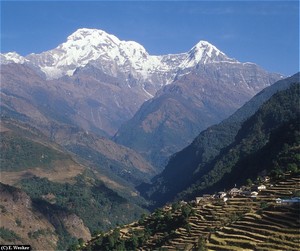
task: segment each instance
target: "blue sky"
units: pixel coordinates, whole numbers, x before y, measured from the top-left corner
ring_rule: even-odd
[[[253,62],[270,71],[291,75],[299,71],[299,4],[297,0],[290,1],[141,1],[9,1],[1,0],[1,53],[15,51],[24,56],[30,53],[37,53],[55,48],[59,44],[65,41],[70,34],[79,28],[98,28],[115,35],[122,40],[133,40],[143,45],[150,54],[164,54],[186,52],[194,46],[199,40],[207,40],[229,56],[244,62]]]

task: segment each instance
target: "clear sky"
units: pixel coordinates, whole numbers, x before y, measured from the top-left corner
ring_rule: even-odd
[[[226,54],[242,62],[254,62],[269,71],[278,72],[289,76],[299,71],[299,0],[287,1],[160,1],[16,1],[1,0],[1,53],[15,51],[24,56],[30,53],[39,53],[43,51],[53,49],[66,40],[69,35],[79,28],[98,28],[116,36],[122,40],[133,40],[143,45],[149,53],[155,55],[185,52],[192,48],[198,41],[203,40],[209,41]]]

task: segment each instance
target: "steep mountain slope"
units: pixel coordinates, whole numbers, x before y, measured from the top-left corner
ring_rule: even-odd
[[[45,177],[54,180],[64,182],[70,181],[76,176],[84,171],[85,167],[74,160],[70,154],[65,151],[62,147],[55,143],[48,140],[41,132],[26,124],[14,120],[8,119],[2,117],[0,125],[0,146],[1,152],[0,156],[1,182],[9,184],[15,184],[22,178],[36,175],[41,177]]]
[[[107,116],[114,117],[109,115],[113,108],[112,104],[109,111],[96,100],[111,100],[110,95],[117,95],[117,81],[112,87],[110,94],[105,93],[103,88],[100,88],[102,82],[92,82],[82,80],[80,70],[72,78],[67,77],[60,81],[56,80],[50,81],[45,80],[35,72],[35,70],[24,64],[11,64],[1,66],[1,108],[0,110],[2,118],[13,118],[17,121],[22,121],[37,129],[49,139],[57,143],[63,147],[76,154],[79,159],[87,166],[93,167],[98,173],[98,178],[114,189],[127,196],[136,195],[134,186],[142,182],[150,179],[155,173],[154,168],[138,154],[132,150],[122,146],[120,146],[109,140],[97,135],[98,134],[107,134],[96,126],[102,127],[98,120],[104,116],[98,114],[98,110],[102,109]],[[91,78],[97,79],[97,72],[93,71],[94,75],[85,68],[86,74]],[[18,178],[8,173],[4,173],[5,178],[14,180]],[[108,82],[112,83],[116,79],[106,76]],[[111,123],[104,123],[106,127],[112,129]],[[88,116],[95,118],[89,122]],[[125,110],[132,109],[128,106],[125,106]],[[70,165],[58,165],[62,168]],[[115,99],[116,102],[122,102]],[[56,173],[60,171],[57,168]],[[77,168],[73,170],[82,170]]]
[[[173,83],[164,87],[156,94],[154,98],[144,103],[134,117],[122,126],[114,138],[116,142],[122,144],[136,150],[149,160],[156,166],[162,166],[170,155],[180,150],[187,145],[203,130],[209,126],[219,122],[227,117],[235,111],[248,100],[258,92],[264,88],[272,84],[279,79],[278,75],[268,73],[257,66],[253,64],[247,63],[243,64],[236,61],[224,61],[220,59],[220,61],[201,61],[191,70],[187,74],[179,76]]]
[[[236,136],[245,120],[256,112],[259,107],[275,93],[278,91],[286,89],[294,83],[299,83],[299,73],[289,78],[282,80],[267,88],[258,94],[230,117],[219,124],[211,127],[201,133],[193,142],[193,143],[172,157],[165,169],[162,173],[153,179],[153,183],[149,185],[144,184],[138,188],[146,198],[154,200],[158,205],[162,205],[167,201],[171,200],[180,192],[187,188],[199,179],[199,181],[203,179],[203,175],[208,173],[213,167],[214,159],[218,158],[218,155],[223,153],[224,149],[234,143]],[[297,109],[297,92],[295,92],[294,96],[295,107],[291,109]],[[280,111],[272,111],[275,115]],[[229,153],[231,148],[228,148]]]
[[[1,214],[0,229],[0,244],[6,245],[9,244],[30,244],[34,250],[51,250],[62,249],[70,244],[71,239],[80,239],[87,240],[91,238],[90,232],[83,222],[76,214],[64,211],[58,209],[50,214],[50,209],[48,212],[44,213],[39,210],[40,204],[30,198],[25,192],[20,189],[0,183],[1,198],[0,199]],[[53,205],[49,204],[48,207],[54,207]],[[69,241],[63,240],[68,238],[70,239]]]
[[[132,187],[134,185],[140,184],[143,181],[147,181],[156,174],[155,169],[137,153],[130,149],[115,143],[105,138],[74,128],[67,127],[65,128],[59,127],[55,133],[65,135],[64,137],[61,137],[56,141],[82,160],[99,172],[105,174],[113,180],[117,181],[121,184]]]
[[[269,181],[264,183],[266,189],[258,193],[255,198],[245,195],[252,188],[244,186],[243,190],[244,194],[226,197],[226,201],[217,197],[202,197],[198,204],[195,200],[187,202],[183,201],[155,210],[152,214],[142,216],[139,221],[120,227],[106,233],[97,235],[85,244],[70,247],[70,250],[165,250],[214,250],[218,251],[247,250],[262,250],[266,251],[275,250],[299,250],[299,219],[300,214],[297,198],[284,200],[280,204],[275,202],[278,196],[289,198],[299,193],[298,184],[300,180],[299,172],[293,174],[283,175],[280,179],[271,177]]]
[[[209,190],[215,190],[221,187],[227,187],[233,183],[240,184],[248,178],[253,179],[262,174],[271,170],[274,166],[274,162],[286,168],[284,159],[289,158],[293,159],[296,165],[299,152],[300,140],[299,134],[300,124],[299,88],[300,86],[299,82],[293,85],[288,89],[277,93],[266,102],[256,113],[243,123],[241,128],[235,138],[234,142],[226,149],[214,160],[204,170],[198,169],[194,178],[194,182],[184,196],[195,194]],[[286,151],[290,153],[287,157]]]
[[[132,150],[122,146],[118,145],[111,141],[95,134],[86,132],[76,127],[49,120],[49,126],[48,128],[40,124],[35,124],[31,120],[24,116],[17,115],[7,112],[3,108],[3,113],[7,115],[1,118],[3,122],[1,126],[12,129],[11,132],[2,133],[2,140],[12,142],[22,141],[24,134],[28,134],[28,131],[34,131],[34,128],[39,128],[33,133],[38,134],[39,138],[33,140],[39,140],[44,144],[48,144],[52,141],[51,147],[60,147],[60,151],[64,152],[66,149],[75,154],[75,158],[86,166],[92,167],[95,171],[99,173],[99,178],[105,182],[114,189],[129,194],[136,194],[134,186],[144,181],[148,181],[156,172],[153,167],[138,154]],[[58,166],[66,171],[73,169],[75,174],[83,170],[81,166],[68,163],[57,165],[56,172],[60,171]],[[6,149],[10,151],[7,156],[2,156],[6,159],[8,164],[12,164],[13,149]],[[20,123],[16,120],[6,119],[12,116],[19,119],[24,118],[25,123]],[[3,175],[8,179],[14,179],[14,175],[5,172]],[[42,164],[39,155],[36,159],[38,165]],[[24,167],[21,156],[19,162]],[[28,123],[32,123],[32,126],[28,126]],[[45,173],[46,177],[51,177]],[[54,144],[55,141],[59,146]],[[9,135],[14,132],[11,137]],[[40,152],[34,155],[40,154],[42,156]],[[23,172],[27,171],[21,171],[19,175]],[[35,149],[33,145],[33,148],[28,150]],[[27,157],[26,153],[24,156]]]
[[[17,117],[27,120],[40,127],[45,127],[45,130],[51,130],[52,121],[77,126],[89,131],[93,131],[103,136],[113,135],[120,125],[122,123],[132,117],[135,112],[144,101],[149,98],[149,94],[145,93],[140,87],[134,88],[124,87],[122,81],[118,79],[104,74],[99,70],[93,67],[88,66],[83,69],[77,69],[76,73],[71,77],[65,77],[59,80],[45,80],[33,69],[27,65],[23,64],[10,64],[1,66],[1,113],[13,116],[20,115]]]
[[[62,249],[69,245],[71,240],[79,238],[90,239],[90,231],[79,217],[75,214],[67,210],[59,209],[53,212],[48,208],[56,206],[48,205],[42,213],[39,209],[40,205],[24,192],[23,187],[20,183],[27,179],[29,180],[38,177],[51,180],[48,182],[70,183],[74,182],[75,177],[83,172],[86,168],[78,163],[58,145],[47,140],[39,131],[24,124],[1,118],[0,146],[0,166],[1,174],[0,178],[1,184],[1,198],[0,202],[2,210],[1,219],[1,226],[5,233],[10,233],[12,238],[8,240],[4,238],[0,244],[22,244],[26,243],[32,245],[34,249],[54,250],[57,248]],[[9,184],[23,188],[19,189],[3,184]],[[50,198],[50,194],[44,194],[45,198],[49,195]],[[76,229],[73,222],[77,223]]]
[[[126,183],[122,180],[118,183],[101,170],[107,168],[103,162],[93,169],[84,164],[90,163],[85,161],[78,162],[78,158],[76,158],[59,145],[51,141],[38,130],[24,123],[2,117],[0,137],[0,167],[1,171],[0,182],[21,188],[21,190],[3,185],[3,195],[8,191],[7,197],[1,198],[1,208],[6,210],[1,221],[3,228],[4,236],[10,235],[14,237],[12,241],[19,240],[36,246],[39,241],[44,250],[64,249],[74,241],[80,238],[86,239],[90,238],[90,232],[107,229],[135,219],[144,211],[141,207],[145,202],[139,198],[129,181]],[[137,177],[137,168],[140,164],[138,158],[134,159],[135,155],[124,148],[120,152],[111,158],[119,159],[119,168],[122,169],[122,163],[123,154],[132,155],[127,157],[128,168],[131,164],[132,177]],[[92,136],[89,140],[93,139],[95,145],[99,143],[98,149],[94,146],[95,152],[105,145]],[[34,217],[35,221],[29,224],[25,217]],[[13,191],[22,196],[19,202],[16,196]],[[23,227],[15,223],[21,221],[27,226]],[[112,167],[117,163],[109,163]],[[9,207],[14,209],[11,213]],[[107,148],[116,144],[112,143]],[[74,133],[73,137],[79,136]]]

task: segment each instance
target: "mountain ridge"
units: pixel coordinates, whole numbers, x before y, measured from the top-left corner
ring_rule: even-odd
[[[96,29],[80,28],[67,37],[66,41],[55,48],[38,54],[32,53],[24,57],[15,53],[9,53],[1,54],[1,62],[5,64],[10,62],[30,64],[38,68],[45,73],[48,79],[56,79],[65,75],[72,76],[76,68],[85,66],[90,63],[113,76],[117,76],[116,67],[123,68],[124,73],[128,72],[127,77],[131,74],[137,78],[141,78],[145,81],[150,80],[154,84],[155,79],[151,80],[153,74],[158,74],[164,84],[170,83],[176,74],[177,68],[181,71],[191,68],[200,63],[209,63],[222,61],[238,63],[238,61],[227,56],[213,45],[206,41],[201,40],[187,52],[177,54],[157,55],[150,55],[143,46],[136,42],[132,41],[124,41],[111,34],[109,34],[102,30]],[[109,65],[102,67],[98,64],[99,60]],[[172,72],[171,76],[164,76],[166,72]]]
[[[185,189],[193,182],[193,176],[196,172],[198,176],[205,171],[206,166],[218,156],[224,149],[232,144],[242,124],[246,119],[254,114],[260,106],[274,94],[279,91],[289,88],[291,84],[299,82],[299,73],[298,73],[289,78],[281,80],[260,92],[232,115],[220,123],[212,126],[203,131],[196,137],[192,143],[182,150],[172,156],[162,173],[154,177],[151,185],[142,185],[138,188],[143,195],[147,198],[155,201],[160,205],[168,200],[171,200],[176,194]],[[181,182],[174,183],[178,176],[181,178]]]

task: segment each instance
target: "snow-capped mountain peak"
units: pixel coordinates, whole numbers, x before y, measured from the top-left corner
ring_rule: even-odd
[[[213,45],[206,41],[200,40],[191,50],[191,52],[196,53],[198,53],[203,56],[203,54],[205,54],[209,57],[212,57],[212,55],[214,52],[217,57],[220,53],[224,55],[226,55],[223,53]]]
[[[196,44],[188,53],[188,55],[186,59],[181,63],[180,68],[183,69],[194,67],[198,64],[200,63],[204,64],[209,63],[224,61],[237,62],[237,61],[233,59],[228,57],[222,52],[213,45],[206,41],[201,40],[201,41]]]
[[[24,57],[15,52],[7,52],[9,53],[0,54],[1,65],[2,64],[15,63],[19,64],[23,64],[26,60]]]
[[[133,41],[121,41],[116,36],[109,34],[102,30],[82,28],[76,31],[68,37],[66,42],[63,43],[54,49],[40,54],[32,54],[27,57],[30,60],[44,72],[48,78],[57,78],[67,74],[68,75],[72,75],[77,68],[86,66],[88,63],[92,63],[96,67],[101,69],[106,73],[112,75],[117,75],[117,69],[122,68],[127,70],[132,69],[135,71],[145,71],[144,62],[149,60],[149,55],[143,46]],[[154,60],[150,60],[152,66]],[[145,65],[149,65],[149,61],[145,64]]]
[[[109,34],[102,30],[97,29],[81,28],[77,30],[69,36],[68,36],[67,40],[71,40],[75,41],[76,40],[80,40],[91,37],[98,38],[109,38],[115,41],[115,43],[119,43],[120,41],[118,38],[113,35]]]
[[[124,41],[102,30],[96,29],[81,28],[77,30],[68,37],[66,41],[54,49],[38,54],[30,54],[25,58],[15,53],[1,55],[1,59],[2,63],[12,62],[25,63],[30,64],[44,72],[48,79],[55,79],[67,75],[72,76],[76,69],[84,67],[89,64],[98,69],[111,76],[120,77],[125,80],[130,79],[134,79],[139,82],[147,82],[155,84],[160,83],[161,86],[172,82],[179,70],[182,74],[186,74],[194,67],[200,63],[203,64],[224,61],[238,62],[229,58],[214,46],[206,41],[201,41],[194,46],[190,51],[186,53],[156,56],[150,55],[143,46],[136,42],[132,41]]]
[[[68,48],[68,46],[78,46],[85,47],[89,45],[98,47],[104,44],[111,44],[118,45],[120,44],[120,40],[116,37],[107,33],[104,31],[96,29],[92,29],[82,28],[83,29],[79,29],[72,34],[67,38],[67,42],[65,42],[62,46],[66,48]]]

